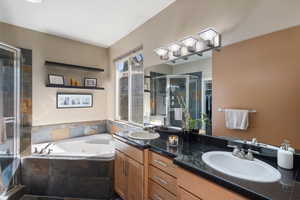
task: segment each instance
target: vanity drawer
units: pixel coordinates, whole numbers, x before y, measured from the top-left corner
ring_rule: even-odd
[[[247,198],[246,198],[212,182],[193,174],[192,173],[181,168],[177,168],[178,179],[177,179],[179,187],[183,188],[185,190],[201,199],[208,200],[222,200],[226,199],[235,200],[247,200]]]
[[[149,175],[150,179],[158,184],[170,192],[174,194],[176,194],[177,190],[177,179],[152,166],[150,166],[149,171]]]
[[[162,156],[158,154],[153,152],[149,152],[149,163],[152,165],[173,176],[176,177],[176,165],[174,165],[172,160]]]
[[[149,183],[149,199],[152,200],[176,200],[176,196],[172,194],[163,188],[161,186],[150,180]]]
[[[134,147],[123,142],[118,139],[114,138],[115,144],[115,148],[121,152],[125,154],[134,160],[142,164],[143,164],[143,151]]]
[[[180,187],[178,187],[178,195],[177,193],[178,197],[178,200],[201,200],[201,199],[186,191]]]

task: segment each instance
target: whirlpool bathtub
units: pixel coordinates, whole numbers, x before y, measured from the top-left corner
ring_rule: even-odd
[[[32,155],[36,156],[59,157],[80,158],[93,159],[97,159],[110,160],[114,158],[115,150],[114,146],[113,137],[109,134],[99,134],[95,135],[87,136],[63,140],[55,142],[51,142],[38,144],[32,144]]]

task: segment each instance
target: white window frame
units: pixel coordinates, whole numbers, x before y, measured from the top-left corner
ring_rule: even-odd
[[[126,57],[121,59],[114,62],[115,70],[115,86],[116,84],[115,91],[115,115],[115,120],[117,120],[125,123],[129,123],[133,125],[143,127],[144,124],[140,124],[133,121],[132,120],[132,115],[131,111],[132,101],[132,64],[131,60],[134,56],[139,54],[143,54],[143,52],[142,51],[138,51]],[[117,63],[120,62],[124,62],[127,60],[128,62],[128,122],[127,120],[123,120],[121,119],[119,114],[120,108],[119,99],[120,101],[119,94],[119,73],[117,69]],[[143,87],[144,85],[144,78],[143,80]],[[143,92],[143,97],[144,95],[144,90]],[[143,118],[143,121],[144,123],[144,119]],[[144,114],[143,117],[144,118]]]

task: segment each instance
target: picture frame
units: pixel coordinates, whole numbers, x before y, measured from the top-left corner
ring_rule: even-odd
[[[66,93],[58,92],[57,94],[56,101],[56,105],[57,109],[74,108],[89,108],[93,107],[93,94],[89,93]]]
[[[48,80],[49,84],[54,85],[65,85],[65,80],[63,75],[49,74],[48,75]]]
[[[84,86],[87,87],[95,87],[93,88],[97,87],[97,78],[84,78]]]

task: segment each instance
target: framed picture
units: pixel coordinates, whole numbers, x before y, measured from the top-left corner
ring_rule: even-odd
[[[84,86],[87,87],[97,87],[97,79],[95,78],[84,78]]]
[[[48,77],[49,84],[58,85],[64,85],[64,76],[61,75],[49,74]]]
[[[93,107],[93,96],[92,94],[80,93],[57,93],[57,99],[56,97],[57,107],[58,109],[69,108],[86,108]]]

